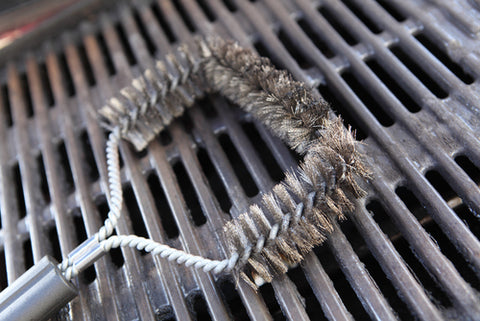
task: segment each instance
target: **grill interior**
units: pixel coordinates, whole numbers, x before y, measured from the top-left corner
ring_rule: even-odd
[[[177,266],[130,249],[114,250],[75,280],[81,295],[58,314],[57,320],[343,320],[480,319],[480,236],[480,157],[479,62],[480,4],[476,1],[416,0],[397,1],[325,0],[162,0],[124,2],[52,37],[47,37],[40,46],[19,52],[16,57],[3,63],[0,70],[0,290],[10,283],[47,253],[59,260],[99,228],[108,211],[106,195],[105,133],[98,125],[93,113],[105,100],[149,66],[154,57],[162,57],[180,43],[191,42],[194,34],[229,36],[271,58],[278,67],[290,70],[295,77],[315,87],[366,143],[361,146],[373,173],[367,196],[345,222],[341,222],[327,243],[308,256],[303,264],[254,293],[248,286]],[[299,159],[257,122],[221,97],[213,95],[202,100],[152,142],[145,152],[138,153],[124,141],[121,145],[122,170],[126,207],[116,233],[144,236],[215,259],[224,258],[225,241],[221,239],[222,223],[242,212],[283,177],[283,171],[295,166]]]

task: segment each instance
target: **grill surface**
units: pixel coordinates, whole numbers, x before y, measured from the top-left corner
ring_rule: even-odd
[[[198,273],[129,249],[112,251],[76,280],[81,295],[59,314],[58,320],[283,320],[341,320],[480,319],[480,243],[478,239],[480,232],[480,156],[479,63],[480,5],[477,1],[450,1],[296,0],[159,0],[155,2],[135,1],[100,14],[34,49],[24,50],[1,67],[0,114],[0,288],[4,288],[47,253],[61,260],[79,243],[97,231],[108,211],[106,189],[105,134],[95,120],[93,111],[152,62],[152,58],[163,56],[179,43],[192,41],[193,33],[227,35],[271,58],[277,66],[289,69],[295,77],[316,87],[365,142],[362,146],[373,173],[368,196],[346,222],[341,222],[325,246],[317,248],[301,265],[255,293],[243,283],[237,289],[231,280]],[[134,233],[213,258],[223,258],[222,224],[241,213],[263,191],[267,191],[282,178],[282,171],[296,165],[296,156],[248,116],[217,95],[203,99],[140,154],[124,141],[121,146],[126,207],[116,233]]]

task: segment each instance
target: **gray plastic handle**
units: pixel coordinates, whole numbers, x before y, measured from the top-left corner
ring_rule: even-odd
[[[58,264],[53,258],[46,256],[27,271],[0,293],[0,321],[15,320],[46,320],[63,307],[77,295],[77,289],[73,284],[67,281],[57,266]]]

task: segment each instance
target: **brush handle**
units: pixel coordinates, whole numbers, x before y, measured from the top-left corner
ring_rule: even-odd
[[[58,266],[58,262],[49,256],[45,256],[37,263],[0,293],[0,320],[16,320],[20,321],[41,320],[47,320],[51,317],[69,302],[77,296],[77,288],[64,277]]]

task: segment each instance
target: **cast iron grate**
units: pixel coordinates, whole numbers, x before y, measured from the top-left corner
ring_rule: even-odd
[[[341,320],[480,319],[480,249],[478,216],[480,212],[480,162],[479,59],[480,5],[474,1],[420,0],[416,1],[306,0],[160,0],[134,2],[100,14],[53,39],[45,39],[44,45],[18,54],[17,59],[8,61],[0,68],[0,286],[1,290],[47,253],[60,259],[98,229],[107,212],[106,197],[105,134],[92,115],[103,101],[141,72],[154,58],[163,56],[179,43],[192,41],[193,34],[229,36],[271,58],[277,66],[289,69],[296,77],[316,87],[365,142],[363,148],[374,173],[368,196],[346,222],[341,223],[326,245],[316,249],[303,264],[254,293],[246,286],[235,287],[231,280],[194,272],[128,249],[112,251],[76,280],[81,295],[58,315],[58,320],[285,320]],[[224,244],[219,237],[223,222],[236,215],[282,177],[282,171],[295,165],[297,157],[261,126],[216,95],[199,101],[189,112],[158,137],[144,153],[136,153],[127,143],[122,143],[122,173],[126,203],[125,217],[118,226],[117,233],[135,233],[214,258],[222,257]]]

